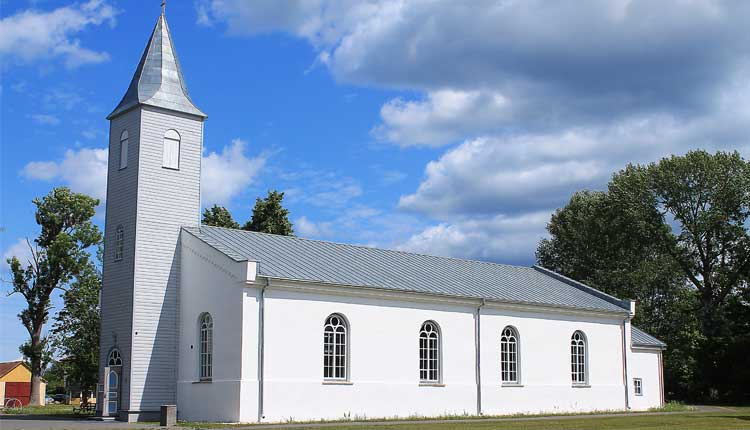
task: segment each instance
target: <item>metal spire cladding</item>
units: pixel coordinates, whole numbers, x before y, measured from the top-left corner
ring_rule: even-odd
[[[183,77],[171,37],[165,14],[162,12],[149,39],[148,43],[125,95],[113,112],[108,115],[107,119],[111,119],[120,114],[140,105],[147,105],[198,116],[204,118],[208,116],[197,108],[190,98]]]

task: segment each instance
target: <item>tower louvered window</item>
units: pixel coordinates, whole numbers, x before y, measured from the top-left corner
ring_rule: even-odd
[[[129,135],[127,130],[123,130],[121,134],[120,139],[119,168],[122,169],[126,168],[128,163],[128,153],[129,139]]]
[[[169,130],[165,133],[163,145],[163,167],[171,169],[179,169],[180,148],[181,138],[177,131],[173,130]]]

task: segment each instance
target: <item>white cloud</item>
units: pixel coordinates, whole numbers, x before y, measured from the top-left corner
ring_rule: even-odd
[[[66,150],[62,160],[58,162],[52,161],[36,161],[28,163],[22,170],[22,176],[30,179],[46,181],[59,181],[70,187],[73,191],[83,193],[103,201],[106,195],[106,183],[108,150],[104,148],[82,148],[77,150],[71,149]]]
[[[513,217],[501,215],[456,221],[450,223],[446,222],[431,226],[412,236],[397,246],[398,249],[426,254],[526,264],[536,248],[536,244],[544,235],[544,227],[549,218],[549,212],[541,211]]]
[[[23,267],[27,266],[32,260],[32,253],[29,247],[29,243],[26,238],[18,238],[16,242],[4,249],[2,256],[2,261],[0,261],[0,273],[5,272],[10,270],[10,266],[8,265],[7,260],[12,257],[17,257]],[[30,242],[31,246],[35,246],[33,242]]]
[[[234,139],[230,145],[224,147],[220,153],[212,152],[202,158],[202,202],[204,206],[215,204],[225,204],[246,189],[265,165],[268,155],[264,154],[254,157],[248,157],[245,152],[246,142],[240,139]]]
[[[34,161],[26,164],[20,174],[25,178],[50,182],[62,182],[76,192],[80,192],[102,200],[106,197],[106,183],[108,152],[106,148],[83,148],[79,149],[67,149],[61,161]],[[204,204],[225,204],[245,189],[253,180],[265,164],[268,155],[264,154],[250,158],[245,153],[245,142],[237,138],[229,145],[224,147],[220,153],[212,152],[202,158],[202,196]]]
[[[75,36],[92,26],[99,26],[106,23],[114,27],[117,11],[104,0],[91,0],[83,4],[61,7],[51,11],[25,10],[0,20],[0,53],[4,63],[15,62],[28,64],[37,61],[47,61],[54,58],[60,58],[66,67],[73,68],[84,64],[106,62],[110,58],[107,52],[92,50],[82,46],[80,40]]]
[[[329,222],[323,222],[317,223],[310,220],[307,217],[303,216],[298,218],[293,222],[295,234],[301,237],[310,238],[319,238],[330,237],[333,233],[332,229],[333,225]]]
[[[59,118],[53,115],[45,114],[33,114],[29,116],[37,123],[43,125],[59,125],[61,121]]]

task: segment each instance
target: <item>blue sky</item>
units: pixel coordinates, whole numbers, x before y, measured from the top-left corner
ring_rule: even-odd
[[[700,2],[635,0],[562,2],[493,0],[455,1],[200,0],[167,2],[167,17],[192,99],[209,117],[205,127],[203,205],[224,204],[241,223],[248,219],[254,198],[271,189],[283,190],[299,236],[528,265],[550,214],[577,190],[603,188],[611,174],[629,162],[647,162],[695,148],[733,150],[750,155],[750,35],[745,28],[750,19],[750,4],[737,2]],[[23,238],[36,235],[31,200],[60,184],[104,199],[108,122],[104,119],[122,97],[158,15],[160,1],[92,1],[5,0],[0,23],[1,87],[0,251],[4,257],[24,253]],[[0,360],[13,359],[26,334],[15,316],[22,304],[19,297],[1,297],[0,302]],[[103,205],[95,219],[102,225]]]

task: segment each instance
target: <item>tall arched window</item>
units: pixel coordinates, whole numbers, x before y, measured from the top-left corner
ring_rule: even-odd
[[[115,261],[119,261],[123,259],[124,245],[124,228],[121,224],[116,227],[115,238],[115,248],[114,257]]]
[[[122,366],[122,361],[121,356],[119,350],[115,348],[109,353],[108,360],[108,366]]]
[[[325,319],[324,332],[324,379],[335,380],[347,380],[348,376],[347,368],[348,364],[347,358],[348,350],[348,326],[347,322],[343,316],[339,314],[332,314]]]
[[[587,365],[586,361],[587,353],[586,349],[587,345],[586,338],[582,331],[575,331],[571,338],[571,372],[573,384],[587,384]]]
[[[202,313],[199,319],[199,376],[200,380],[211,380],[212,376],[212,365],[213,361],[212,356],[213,330],[213,323],[211,315],[208,313]]]
[[[506,326],[501,333],[501,379],[503,384],[519,384],[518,359],[518,336],[516,330],[510,326]]]
[[[163,167],[171,169],[179,169],[180,140],[181,140],[179,133],[174,130],[169,130],[165,133],[163,145]]]
[[[120,137],[120,146],[119,157],[120,155],[119,164],[119,169],[123,169],[127,167],[128,157],[128,151],[129,135],[127,130],[123,130]]]
[[[422,324],[419,335],[420,381],[427,383],[439,383],[441,378],[440,370],[441,366],[440,337],[440,333],[439,326],[433,321],[427,321]]]

